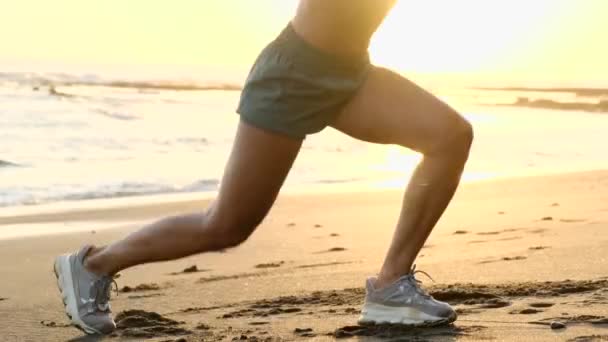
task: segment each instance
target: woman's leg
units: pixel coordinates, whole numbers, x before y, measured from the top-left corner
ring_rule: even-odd
[[[85,261],[85,266],[96,274],[111,275],[132,266],[152,262],[171,260],[199,253],[218,250],[236,246],[245,241],[264,218],[272,206],[283,183],[299,151],[302,141],[275,134],[250,125],[241,120],[238,128],[231,155],[224,172],[218,196],[206,210],[202,212],[164,218],[135,232],[123,239],[104,247],[92,249]]]

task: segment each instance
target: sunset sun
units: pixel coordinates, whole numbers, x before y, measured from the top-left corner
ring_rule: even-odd
[[[398,3],[377,34],[371,49],[374,58],[380,63],[403,69],[420,72],[455,72],[494,67],[506,60],[517,59],[520,51],[526,48],[561,12],[561,7],[552,0],[541,0],[527,3],[523,7],[520,2],[505,2],[470,0],[465,2],[441,1],[429,1],[423,2],[403,1]]]

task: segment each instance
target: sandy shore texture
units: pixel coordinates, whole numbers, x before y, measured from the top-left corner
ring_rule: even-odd
[[[118,280],[119,290],[112,303],[118,326],[116,333],[102,340],[207,341],[247,340],[252,341],[362,339],[388,338],[419,341],[608,341],[608,171],[472,183],[460,187],[455,199],[419,256],[418,267],[432,275],[436,282],[420,277],[433,296],[455,305],[460,317],[452,326],[414,330],[401,330],[389,327],[361,328],[356,322],[364,294],[364,278],[377,272],[391,237],[402,197],[401,191],[330,194],[284,194],[263,224],[250,240],[236,249],[192,257],[172,262],[140,266],[124,272]],[[48,236],[0,240],[0,341],[96,341],[68,325],[52,273],[53,256],[76,249],[85,242],[104,244],[139,228],[134,224],[112,229],[100,229],[115,222],[150,221],[161,216],[205,207],[204,200],[166,204],[151,204],[118,208],[0,217],[0,228],[17,224],[25,230],[32,224],[87,224],[89,231]]]

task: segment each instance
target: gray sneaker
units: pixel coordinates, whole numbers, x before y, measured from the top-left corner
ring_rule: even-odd
[[[376,289],[374,285],[376,278],[368,278],[366,286],[366,296],[364,305],[359,320],[359,324],[397,324],[411,326],[433,326],[451,323],[456,320],[457,316],[456,312],[446,303],[438,301],[424,291],[420,286],[420,281],[415,278],[415,274],[420,273],[425,273],[421,271],[415,271],[415,264],[410,273],[400,278],[394,283],[382,289]]]
[[[62,255],[56,258],[54,265],[54,270],[59,288],[65,308],[67,316],[71,319],[71,323],[88,334],[110,334],[116,327],[114,320],[113,322],[109,303],[112,285],[114,282],[113,278],[108,276],[99,276],[86,270],[83,264],[84,258],[93,246],[85,246],[77,253]]]

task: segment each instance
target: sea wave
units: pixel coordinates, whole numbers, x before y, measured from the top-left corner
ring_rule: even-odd
[[[139,117],[125,112],[113,111],[108,110],[104,109],[95,109],[94,111],[98,113],[103,116],[114,119],[125,121],[130,121],[139,119]]]
[[[212,191],[217,189],[220,183],[218,179],[204,179],[195,182],[181,189],[182,192],[189,192],[208,191]]]
[[[107,80],[95,75],[85,75],[83,76],[60,73],[34,73],[0,72],[0,84],[4,82],[15,83],[21,85],[32,86],[35,90],[42,86],[50,87],[65,86],[88,86],[137,89],[141,91],[152,90],[191,91],[211,91],[215,90],[228,91],[240,91],[243,87],[238,84],[219,82],[209,82],[203,83],[192,81],[160,80],[130,81],[132,80]]]
[[[143,182],[119,182],[111,184],[101,184],[90,187],[80,187],[76,188],[69,186],[53,186],[46,188],[28,187],[27,192],[19,187],[3,188],[4,196],[0,197],[0,207],[5,207],[19,205],[34,205],[62,201],[75,201],[110,198],[120,198],[150,195],[206,192],[217,190],[220,181],[216,179],[202,179],[182,187],[178,187],[168,184],[163,184]]]
[[[3,160],[0,160],[0,167],[16,167],[21,166],[18,164]]]

